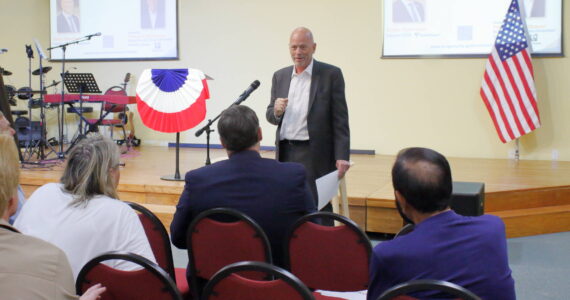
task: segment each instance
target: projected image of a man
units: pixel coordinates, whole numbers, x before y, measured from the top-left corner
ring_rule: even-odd
[[[73,33],[80,32],[80,25],[79,16],[77,15],[79,11],[78,6],[78,0],[59,0],[58,3],[57,31],[57,32],[62,33]]]
[[[141,28],[146,29],[150,29],[165,28],[165,0],[141,0]]]
[[[422,0],[394,0],[392,4],[392,22],[397,23],[406,23],[404,22],[418,23],[425,22],[425,2]]]
[[[538,18],[545,17],[546,13],[546,5],[545,0],[525,0],[524,2],[523,0],[524,6],[524,10],[526,17]]]

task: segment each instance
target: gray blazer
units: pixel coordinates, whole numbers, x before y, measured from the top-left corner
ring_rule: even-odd
[[[310,140],[311,156],[313,163],[314,173],[317,178],[336,169],[336,160],[349,160],[350,144],[350,137],[348,111],[345,96],[345,85],[342,72],[338,67],[314,60],[310,91],[309,106],[307,120],[308,131]],[[276,158],[279,159],[279,138],[282,118],[276,118],[274,114],[274,103],[277,98],[287,98],[293,70],[293,65],[274,72],[272,83],[270,103],[267,108],[266,117],[269,122],[278,126],[276,136]]]

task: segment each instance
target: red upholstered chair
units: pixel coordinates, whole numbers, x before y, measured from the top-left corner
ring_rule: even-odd
[[[258,262],[237,262],[229,265],[223,268],[215,274],[205,287],[203,294],[202,300],[265,300],[269,299],[274,300],[311,300],[315,299],[309,289],[294,275],[283,269],[266,263]],[[268,275],[265,280],[255,280],[246,278],[240,275],[244,272],[253,272],[261,272]]]
[[[80,295],[93,285],[100,283],[107,289],[101,296],[101,300],[142,300],[146,299],[151,300],[181,300],[182,298],[175,285],[168,274],[157,265],[144,257],[135,254],[124,252],[107,252],[89,261],[80,271],[76,283],[76,292]],[[102,263],[109,260],[126,260],[142,266],[142,270],[129,271],[125,271],[114,269]]]
[[[169,236],[167,231],[161,221],[150,210],[139,204],[131,202],[127,202],[137,213],[142,224],[158,265],[169,274],[176,284],[181,294],[185,296],[189,295],[189,289],[186,277],[186,268],[174,268],[172,252]]]
[[[100,118],[109,113],[122,113],[122,117],[118,119],[102,119],[98,125],[99,119],[87,119],[88,124],[92,125],[105,126],[110,127],[110,134],[111,140],[113,137],[114,127],[121,127],[123,134],[123,140],[127,141],[125,126],[127,122],[126,116],[127,104],[117,104],[109,102],[102,102],[100,113]],[[127,95],[126,91],[122,87],[118,86],[113,86],[106,91],[103,95]]]
[[[458,297],[454,299],[473,300],[482,300],[478,296],[466,289],[456,284],[450,282],[437,280],[414,280],[393,287],[385,291],[377,300],[419,300],[415,298],[406,295],[410,293],[420,291],[431,290],[438,291],[451,296]]]
[[[285,259],[288,270],[296,276],[311,289],[315,289],[335,291],[356,291],[368,289],[368,271],[371,246],[369,239],[356,223],[343,216],[328,212],[317,212],[302,217],[294,224],[286,237],[285,248]],[[329,219],[340,222],[341,226],[325,226],[313,222],[320,219]]]
[[[194,219],[187,230],[187,241],[190,270],[190,288],[195,299],[199,298],[204,282],[208,280],[224,266],[241,261],[258,261],[272,264],[270,245],[267,237],[261,228],[254,220],[237,210],[225,208],[215,208],[203,212]],[[258,279],[263,278],[264,274],[254,273],[248,273],[247,278]]]

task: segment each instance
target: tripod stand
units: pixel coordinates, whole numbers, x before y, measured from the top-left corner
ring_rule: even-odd
[[[66,53],[67,46],[71,45],[76,44],[90,40],[94,36],[99,36],[100,34],[93,34],[62,44],[48,48],[46,50],[52,50],[60,48],[62,49],[62,69],[61,74],[62,82],[65,82],[65,78],[67,77],[68,72],[65,71]],[[64,129],[64,122],[65,118],[64,114],[65,94],[65,88],[62,88],[61,95],[60,109],[60,113],[59,132],[59,142],[60,148],[58,153],[57,151],[58,158],[63,159],[65,156],[65,152],[63,151],[64,133],[63,135]]]
[[[27,134],[25,144],[25,151],[23,157],[24,162],[29,163],[35,154],[37,154],[37,158],[41,161],[45,160],[49,154],[50,154],[56,151],[47,141],[47,127],[45,115],[44,99],[45,89],[45,73],[51,69],[50,67],[44,69],[43,64],[43,60],[46,57],[37,39],[34,39],[35,46],[39,56],[39,69],[33,72],[34,75],[40,75],[40,89],[37,91],[30,90],[30,97],[28,100],[29,121],[26,127]],[[33,120],[32,112],[36,105],[39,105],[40,111],[39,132],[39,136],[36,136],[36,126]],[[31,61],[33,57],[33,51],[31,45],[26,45],[26,51],[29,61],[29,82],[31,88]],[[39,93],[39,99],[36,100],[31,97],[34,93]],[[49,147],[51,150],[49,153],[45,154],[45,147]]]

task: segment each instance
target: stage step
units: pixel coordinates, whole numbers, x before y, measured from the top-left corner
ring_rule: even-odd
[[[523,209],[507,210],[492,212],[487,213],[500,217],[505,224],[507,237],[510,238],[536,235],[561,232],[570,231],[570,205],[560,205],[556,206],[549,206]]]
[[[553,187],[533,189],[528,189],[498,192],[489,192],[485,194],[485,212],[495,212],[509,210],[515,210],[556,206],[570,205],[570,186],[561,186],[557,187]]]

